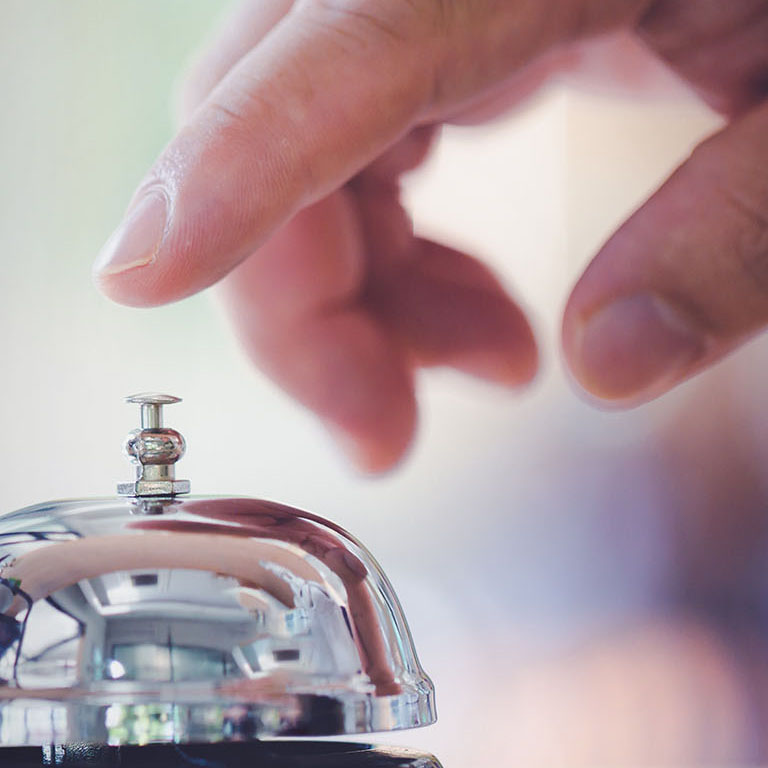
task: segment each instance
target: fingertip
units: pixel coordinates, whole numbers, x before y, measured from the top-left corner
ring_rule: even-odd
[[[519,311],[519,317],[513,327],[504,339],[496,339],[491,346],[462,353],[450,360],[451,365],[462,372],[500,386],[515,390],[522,390],[531,385],[538,375],[540,364],[538,346],[532,330],[523,313]]]
[[[137,308],[151,307],[154,304],[146,303],[144,296],[138,296],[130,290],[126,291],[124,285],[124,281],[102,273],[93,268],[91,276],[93,284],[99,292],[107,298],[116,303],[126,306]]]
[[[341,452],[362,475],[374,477],[380,477],[393,472],[402,464],[412,447],[415,430],[415,418],[414,424],[395,435],[386,436],[372,434],[360,435],[342,430],[335,426],[328,427],[332,437]]]
[[[252,359],[279,385],[318,417],[344,453],[359,470],[367,474],[379,474],[393,468],[406,453],[415,433],[417,414],[412,367],[407,357],[389,335],[365,312],[356,307],[312,315],[287,328],[254,326],[243,313],[235,317],[241,337]]]
[[[418,408],[415,393],[412,369],[404,360],[400,366],[394,367],[390,364],[379,372],[376,379],[356,388],[355,396],[344,398],[340,387],[339,399],[358,399],[357,405],[351,408],[341,402],[326,407],[320,414],[338,449],[362,475],[380,476],[396,470],[411,450],[417,430]]]
[[[169,193],[159,187],[153,187],[139,195],[129,208],[123,220],[104,244],[92,267],[92,278],[97,288],[109,298],[118,303],[134,307],[153,307],[177,300],[192,292],[185,254],[178,246],[178,238],[169,233],[172,207]]]
[[[565,313],[563,329],[563,350],[572,375],[581,388],[598,401],[618,407],[632,407],[657,397],[688,376],[706,355],[709,345],[707,338],[682,309],[656,293],[642,291],[630,295],[607,298],[603,305],[587,313],[579,312],[574,308]]]
[[[104,252],[112,248],[110,239],[92,269],[92,280],[96,288],[109,299],[121,305],[138,308],[152,308],[176,302],[205,289],[212,282],[223,274],[223,267],[208,281],[202,279],[185,252],[184,242],[179,243],[179,238],[169,238],[158,245],[156,249],[145,257],[117,264],[105,263]]]
[[[153,190],[140,197],[129,209],[122,221],[103,246],[93,265],[93,277],[96,284],[107,296],[123,303],[134,304],[139,297],[123,289],[123,282],[131,283],[131,276],[139,273],[146,274],[155,264],[166,232],[170,205],[167,196],[160,191]]]
[[[146,266],[138,266],[128,272],[124,272],[120,274],[106,274],[95,269],[92,272],[92,280],[98,291],[111,300],[119,304],[135,308],[149,308],[161,306],[183,298],[174,290],[173,286],[157,280],[151,269]]]
[[[538,376],[540,368],[540,356],[537,341],[534,332],[528,324],[528,334],[525,339],[525,343],[522,349],[518,354],[517,361],[518,387],[528,387],[535,381]]]

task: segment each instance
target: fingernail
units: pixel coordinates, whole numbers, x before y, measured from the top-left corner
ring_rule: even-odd
[[[684,312],[656,294],[644,293],[619,299],[592,314],[582,325],[576,339],[574,372],[587,390],[598,397],[615,400],[648,398],[660,393],[683,377],[693,363],[704,355],[707,344],[706,339]]]
[[[137,268],[146,266],[154,261],[165,232],[167,223],[168,205],[165,196],[156,192],[149,192],[136,204],[103,247],[94,265],[94,273],[100,276],[115,275]]]

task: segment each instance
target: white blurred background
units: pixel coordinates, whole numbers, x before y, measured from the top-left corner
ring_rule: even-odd
[[[109,3],[96,0],[4,0],[0,7],[0,246],[0,335],[1,511],[49,498],[107,495],[131,470],[119,452],[123,436],[135,426],[136,413],[120,399],[136,390],[163,390],[185,397],[167,416],[190,444],[181,471],[198,493],[263,496],[314,511],[346,526],[375,552],[401,595],[424,665],[437,684],[440,723],[428,730],[381,738],[435,751],[448,768],[505,765],[750,763],[768,757],[765,636],[768,571],[765,567],[768,425],[763,414],[768,345],[759,339],[724,364],[651,405],[626,413],[602,413],[582,401],[569,383],[558,352],[558,322],[569,288],[602,240],[719,121],[672,79],[653,71],[662,88],[630,94],[573,83],[555,84],[508,118],[482,128],[450,128],[427,165],[409,180],[406,192],[418,228],[483,255],[531,311],[543,352],[543,372],[529,391],[513,395],[442,371],[421,378],[422,425],[414,452],[398,471],[377,481],[355,475],[310,416],[247,364],[208,294],[152,311],[121,308],[100,297],[90,283],[90,263],[118,220],[135,185],[173,131],[171,93],[187,59],[223,10],[215,0]]]

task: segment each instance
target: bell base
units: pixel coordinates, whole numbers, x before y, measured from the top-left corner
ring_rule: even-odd
[[[398,747],[379,747],[368,744],[312,741],[262,741],[246,743],[196,744],[173,745],[169,744],[121,747],[86,744],[53,745],[42,747],[0,748],[0,764],[9,768],[46,768],[52,766],[63,766],[69,768],[193,768],[345,768],[441,768],[441,764],[432,755]]]

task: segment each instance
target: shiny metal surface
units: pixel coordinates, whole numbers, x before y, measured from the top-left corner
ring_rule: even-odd
[[[124,444],[124,453],[136,467],[136,479],[132,482],[118,484],[117,490],[119,495],[144,497],[149,496],[172,496],[190,492],[190,484],[188,480],[176,480],[175,475],[175,465],[184,455],[187,446],[183,437],[177,430],[163,427],[163,406],[181,402],[181,398],[171,395],[156,393],[143,393],[127,397],[126,402],[141,405],[141,428],[130,432]]]
[[[421,726],[435,721],[433,686],[420,667],[396,595],[375,560],[358,542],[332,523],[276,503],[253,499],[172,497],[155,499],[123,498],[47,503],[0,516],[0,746],[92,742],[114,745],[160,742],[209,742],[289,735],[350,734]]]

